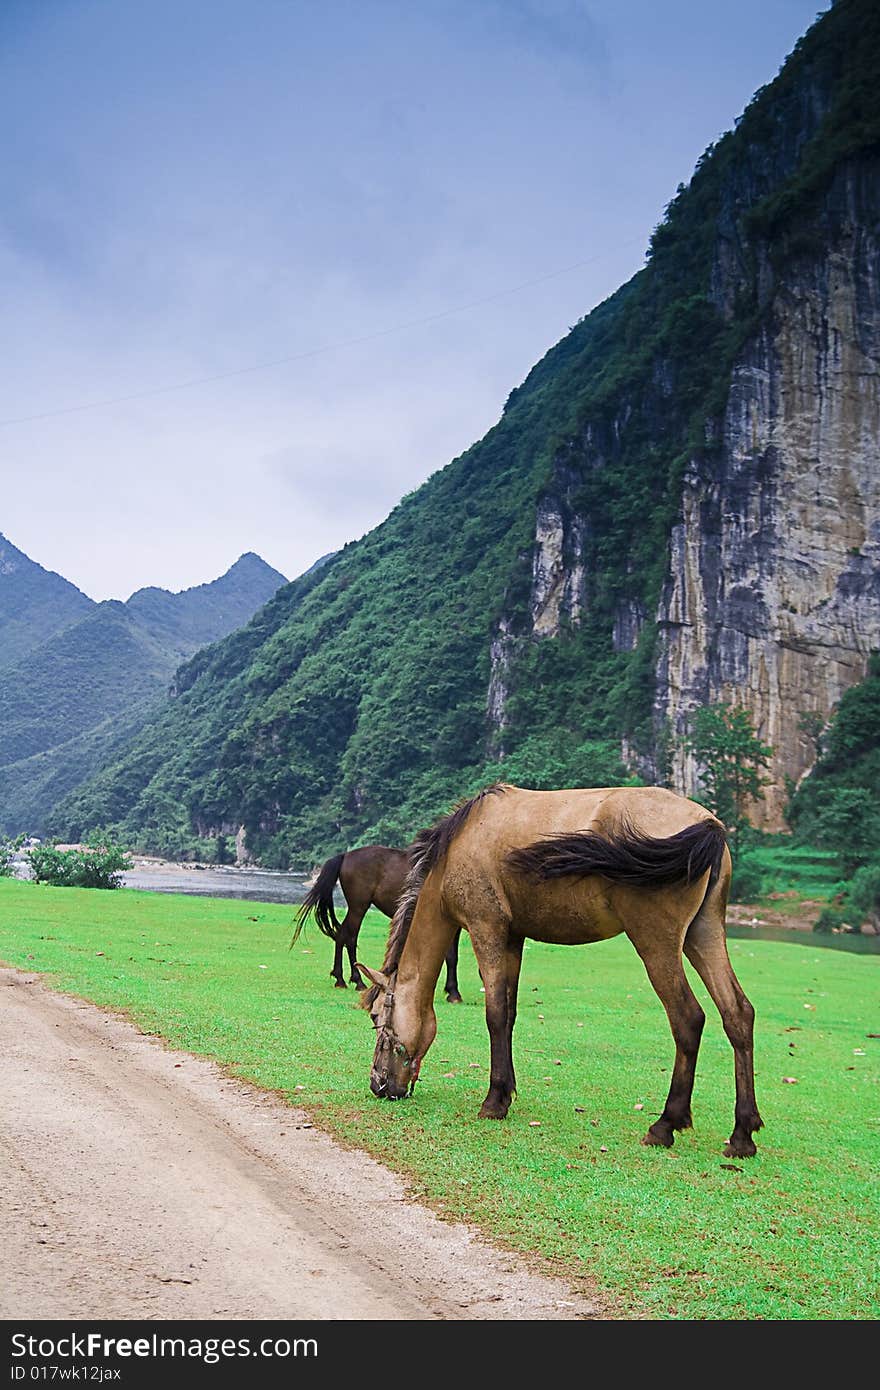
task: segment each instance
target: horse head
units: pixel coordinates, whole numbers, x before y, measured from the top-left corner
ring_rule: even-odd
[[[363,1007],[368,1008],[377,1036],[370,1078],[370,1086],[373,1094],[380,1098],[394,1100],[411,1094],[418,1076],[421,1058],[415,1059],[395,1032],[394,1022],[396,971],[387,975],[380,971],[373,970],[359,962],[357,968],[373,982],[362,1001]]]

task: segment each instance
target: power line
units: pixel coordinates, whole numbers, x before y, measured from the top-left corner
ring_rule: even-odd
[[[0,428],[147,399],[270,369],[371,342],[464,313],[595,263],[609,254],[607,250],[529,280],[457,306],[369,333],[280,357],[269,361],[124,395],[50,410],[29,415],[0,420]],[[617,244],[616,251],[640,242],[641,237],[633,237]]]

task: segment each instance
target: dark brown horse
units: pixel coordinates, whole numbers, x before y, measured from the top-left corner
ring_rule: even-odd
[[[735,1056],[735,1124],[724,1153],[741,1159],[757,1152],[751,1135],[762,1126],[754,1094],[753,1055],[754,1011],[730,966],[724,921],[732,865],[723,825],[696,803],[655,786],[536,792],[499,784],[463,803],[418,838],[412,849],[413,865],[392,923],[382,972],[359,967],[373,982],[360,1001],[371,1013],[377,1034],[370,1085],[375,1095],[393,1100],[409,1093],[436,1032],[433,990],[448,944],[463,927],[469,931],[483,982],[491,1051],[490,1084],[479,1115],[504,1118],[516,1089],[512,1048],[522,950],[525,939],[572,945],[607,940],[623,932],[629,937],[668,1016],[675,1045],[675,1060],[665,1109],[644,1135],[643,1143],[671,1147],[675,1131],[691,1127],[691,1100],[704,1013],[685,976],[682,953],[697,971],[717,1007]]]
[[[338,988],[346,988],[343,964],[343,951],[348,953],[351,982],[359,989],[366,988],[356,965],[357,940],[363,919],[369,907],[374,906],[389,918],[393,917],[410,865],[409,851],[378,845],[371,845],[334,856],[324,863],[297,912],[295,929],[290,946],[297,940],[308,916],[312,911],[319,929],[334,942],[334,960],[331,975]],[[456,932],[445,958],[447,967],[445,991],[449,1002],[462,1002],[457,980],[458,947],[460,932]],[[334,891],[338,881],[348,907],[341,923],[337,920],[334,904]]]

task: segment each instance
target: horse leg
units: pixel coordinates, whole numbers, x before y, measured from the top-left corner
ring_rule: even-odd
[[[461,928],[458,928],[445,959],[446,967],[446,978],[445,991],[448,1003],[463,1003],[459,990],[457,976],[458,951]]]
[[[349,958],[350,974],[350,981],[359,989],[364,989],[366,984],[359,971],[356,963],[357,945],[360,928],[363,920],[363,912],[359,915],[349,912],[346,918],[348,925],[344,944]]]
[[[347,914],[341,923],[334,939],[334,955],[333,966],[330,973],[335,982],[335,988],[346,988],[343,966],[343,953],[345,942],[345,925],[348,919]]]
[[[364,985],[355,963],[357,942],[363,914],[349,909],[340,924],[334,943],[334,960],[331,976],[335,981],[335,988],[346,988],[343,963],[343,952],[347,951],[351,968],[351,981],[362,989]]]
[[[339,932],[336,936],[336,948],[334,954],[334,966],[330,971],[336,982],[337,990],[346,990],[345,973],[342,968],[342,951],[348,952],[350,975],[350,979],[361,991],[365,987],[356,964],[357,954],[357,939],[360,933],[360,925],[364,918],[364,913],[357,909],[350,908],[339,924]]]
[[[708,900],[689,928],[684,943],[684,951],[703,981],[719,1012],[725,1032],[733,1048],[736,1092],[734,1129],[724,1150],[727,1157],[752,1157],[757,1150],[751,1135],[763,1125],[757,1108],[754,1085],[753,1040],[755,1011],[743,991],[730,963],[725,939],[723,906],[719,917],[714,904]]]
[[[675,1044],[675,1059],[670,1087],[663,1113],[650,1127],[642,1141],[645,1145],[672,1146],[675,1132],[692,1126],[691,1103],[698,1052],[705,1019],[705,1014],[687,980],[681,958],[680,931],[663,933],[662,923],[654,921],[650,935],[630,937],[644,965],[651,983],[666,1012]]]
[[[512,1037],[516,1014],[518,985],[523,946],[523,939],[507,937],[502,946],[493,949],[488,959],[480,953],[478,959],[485,990],[486,1018],[490,1039],[490,1086],[479,1112],[479,1117],[504,1119],[517,1088],[512,1053]],[[477,941],[472,928],[471,933],[476,949]]]

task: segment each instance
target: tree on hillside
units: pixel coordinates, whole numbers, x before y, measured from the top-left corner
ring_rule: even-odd
[[[533,733],[496,764],[487,764],[483,781],[501,780],[522,787],[540,790],[568,787],[594,787],[623,785],[637,783],[639,779],[633,776],[622,760],[619,741],[584,739],[569,731],[555,730],[551,733]]]
[[[762,788],[770,781],[763,774],[768,767],[773,748],[758,739],[747,709],[721,703],[702,707],[694,715],[690,732],[683,741],[700,766],[702,787],[709,807],[727,827],[730,833],[732,855],[736,858],[742,830],[749,825],[747,804],[762,797]]]
[[[834,851],[839,856],[841,871],[849,877],[868,865],[880,866],[880,808],[876,791],[880,783],[880,653],[872,654],[864,680],[846,690],[837,709],[823,734],[816,764],[794,792],[787,814],[798,840]]]

